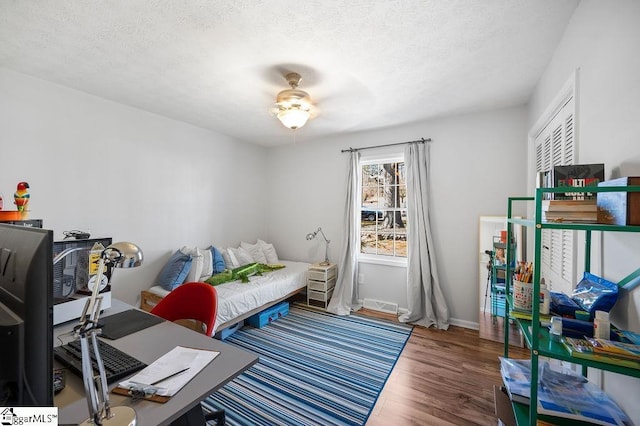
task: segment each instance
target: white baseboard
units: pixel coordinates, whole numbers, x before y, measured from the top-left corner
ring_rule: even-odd
[[[405,308],[398,307],[398,305],[394,303],[365,298],[365,299],[359,301],[362,305],[365,308],[378,311],[400,315],[405,314],[409,311]],[[450,317],[449,324],[452,325],[474,330],[479,330],[479,323],[470,321],[453,318]],[[396,310],[383,310],[388,306],[395,307]]]
[[[475,330],[479,330],[479,323],[470,321],[463,320],[452,318],[451,317],[449,322],[451,326],[452,325],[470,329]]]
[[[450,318],[449,320],[449,324],[452,325],[470,329],[475,330],[479,330],[479,323],[470,321],[462,320],[454,318]],[[399,308],[398,314],[400,315],[408,312],[406,308]]]

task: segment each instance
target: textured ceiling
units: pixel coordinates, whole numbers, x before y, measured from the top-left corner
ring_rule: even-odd
[[[574,0],[409,0],[298,1],[212,0],[1,0],[0,5],[0,66],[82,91],[216,131],[248,142],[269,146],[292,142],[291,130],[286,129],[269,113],[277,92],[288,87],[283,76],[287,71],[298,71],[302,76],[300,87],[312,96],[318,115],[295,133],[297,140],[309,140],[332,134],[400,125],[446,115],[525,104],[546,65],[549,61],[578,2]]]

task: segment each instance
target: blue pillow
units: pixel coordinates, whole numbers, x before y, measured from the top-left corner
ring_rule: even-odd
[[[213,246],[209,248],[212,254],[213,273],[214,275],[225,271],[226,267],[224,260],[220,251]]]
[[[162,270],[158,279],[158,285],[159,285],[166,290],[170,291],[183,284],[191,268],[192,260],[191,256],[183,253],[178,249],[171,257]]]

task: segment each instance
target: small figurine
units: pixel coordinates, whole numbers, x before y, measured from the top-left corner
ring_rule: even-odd
[[[30,198],[30,194],[28,193],[29,185],[27,182],[19,182],[17,185],[17,190],[14,195],[15,205],[17,206],[17,210],[21,212],[25,210]]]

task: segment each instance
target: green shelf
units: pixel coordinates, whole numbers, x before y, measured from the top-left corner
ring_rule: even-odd
[[[548,193],[566,192],[566,188],[538,188],[534,197],[509,197],[507,208],[507,240],[512,241],[513,226],[518,225],[532,229],[534,234],[534,257],[533,291],[536,295],[540,289],[540,274],[542,247],[541,238],[543,229],[585,231],[585,261],[584,268],[586,272],[590,272],[591,242],[591,231],[636,233],[640,232],[640,226],[626,226],[592,223],[548,222],[542,221],[542,201]],[[534,304],[533,321],[514,317],[512,313],[513,304],[510,275],[513,271],[512,267],[506,267],[506,294],[505,315],[514,320],[520,328],[530,353],[530,358],[537,361],[539,356],[565,361],[582,366],[584,375],[589,367],[633,377],[640,378],[640,369],[581,357],[574,357],[566,350],[561,342],[551,340],[548,328],[540,325],[538,307]],[[583,423],[553,416],[540,415],[534,410],[530,410],[528,405],[511,402],[518,426],[534,424],[538,418],[558,425],[578,425]],[[513,209],[514,202],[534,202],[534,219],[513,218]],[[573,192],[640,192],[640,186],[629,186],[625,187],[604,187],[572,188]],[[640,283],[640,267],[619,282],[618,286],[630,290]],[[504,357],[509,358],[509,344],[508,321],[505,321]],[[513,249],[510,244],[507,248],[506,259],[507,265],[512,265],[515,261]],[[531,383],[538,383],[538,371],[532,371]],[[536,407],[535,398],[532,402]]]
[[[626,375],[640,378],[640,368],[634,368],[582,358],[572,356],[567,352],[562,343],[551,340],[549,330],[545,327],[538,327],[538,355],[587,366],[587,367],[596,368],[601,370],[610,371]],[[523,333],[527,346],[532,350],[532,337],[531,333],[532,327],[532,321],[519,319],[515,319]]]

